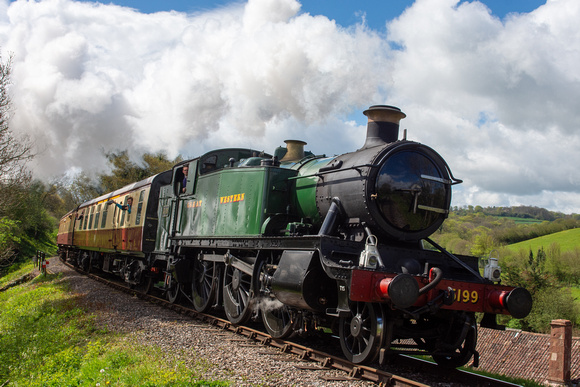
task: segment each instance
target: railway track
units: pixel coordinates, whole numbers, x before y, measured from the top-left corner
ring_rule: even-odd
[[[247,326],[234,325],[228,320],[204,313],[200,313],[189,307],[179,304],[175,304],[151,294],[145,294],[130,288],[118,282],[104,278],[93,273],[88,273],[66,262],[62,262],[68,267],[90,278],[122,292],[175,312],[208,325],[208,329],[214,329],[218,332],[228,331],[240,336],[243,340],[266,349],[274,349],[281,353],[290,354],[303,361],[309,361],[313,365],[296,365],[297,369],[314,370],[335,369],[341,371],[345,377],[341,380],[364,380],[372,382],[379,386],[426,386],[435,385],[458,386],[518,386],[514,384],[459,370],[450,370],[442,369],[435,364],[408,356],[395,356],[383,368],[389,367],[393,369],[402,370],[404,375],[427,375],[428,382],[414,380],[408,377],[392,373],[382,369],[352,363],[343,358],[335,356],[323,351],[286,340],[275,339],[266,333]]]

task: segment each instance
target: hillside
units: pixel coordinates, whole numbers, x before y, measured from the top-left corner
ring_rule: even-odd
[[[461,216],[476,213],[482,213],[486,215],[515,219],[520,223],[526,221],[552,221],[564,218],[578,218],[579,214],[562,214],[564,213],[550,211],[546,209],[533,206],[522,206],[506,207],[487,207],[475,206],[453,207],[452,211]]]
[[[517,252],[522,249],[527,251],[531,250],[535,253],[542,248],[546,251],[552,244],[556,243],[560,245],[560,252],[572,251],[576,248],[580,248],[580,228],[576,228],[555,233],[508,245],[506,247],[513,251]]]
[[[448,250],[456,254],[474,255],[482,257],[488,255],[490,251],[509,245],[522,242],[568,230],[580,229],[580,215],[576,214],[567,215],[548,211],[540,208],[527,206],[511,207],[493,207],[469,206],[460,208],[453,207],[448,217],[439,230],[430,237]],[[580,247],[580,239],[568,240],[564,237],[565,243],[560,249],[568,249],[568,242],[575,243]],[[550,246],[551,242],[545,245],[546,248]]]

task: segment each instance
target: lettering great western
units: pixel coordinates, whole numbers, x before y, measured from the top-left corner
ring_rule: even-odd
[[[224,196],[220,197],[220,204],[224,204],[237,202],[244,201],[245,197],[245,194],[243,193],[239,194],[233,194],[235,195]]]
[[[236,194],[225,196],[220,197],[220,204],[224,204],[244,201],[245,199],[245,193],[240,193],[242,194]],[[191,201],[187,201],[187,208],[196,208],[201,206],[203,202],[202,200],[195,200]]]

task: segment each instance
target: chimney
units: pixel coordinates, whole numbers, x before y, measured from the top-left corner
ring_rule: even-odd
[[[551,321],[550,348],[550,354],[548,372],[548,378],[547,383],[550,385],[560,386],[569,385],[571,378],[571,363],[572,333],[572,321],[560,319]]]
[[[367,135],[365,143],[362,149],[364,149],[389,143],[394,142],[398,140],[399,124],[400,120],[407,116],[397,107],[385,105],[373,105],[362,113],[368,117],[367,130]]]
[[[307,143],[303,141],[297,140],[286,140],[284,141],[287,145],[287,151],[283,158],[280,160],[281,162],[292,161],[298,161],[305,157],[304,147]]]

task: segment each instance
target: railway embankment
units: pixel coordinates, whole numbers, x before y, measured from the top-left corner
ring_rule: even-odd
[[[277,351],[266,349],[242,339],[231,332],[222,331],[169,310],[112,289],[101,283],[79,274],[53,257],[48,268],[52,273],[61,273],[62,281],[66,281],[71,292],[87,313],[94,316],[95,329],[114,333],[129,346],[138,345],[163,353],[163,361],[180,367],[183,372],[188,372],[200,380],[222,382],[229,386],[327,386],[334,387],[361,386],[374,386],[372,382],[356,380],[344,380],[344,376],[337,370],[307,370],[296,368],[301,362],[297,357]]]
[[[145,346],[163,354],[162,358],[188,372],[203,380],[212,380],[216,383],[224,382],[234,386],[264,385],[281,386],[290,383],[299,386],[361,386],[374,385],[370,382],[344,379],[344,375],[332,370],[306,370],[300,367],[300,360],[286,354],[261,348],[227,332],[221,332],[168,310],[116,291],[83,276],[62,264],[58,259],[51,259],[49,272],[60,273],[59,279],[66,282],[76,301],[81,303],[83,310],[94,316],[95,329],[120,335],[127,345]],[[479,369],[518,378],[534,380],[542,385],[548,379],[549,363],[554,356],[550,350],[550,336],[517,331],[495,331],[481,328],[479,334],[478,350],[482,353]],[[569,385],[577,385],[580,377],[580,338],[573,338],[571,348],[571,378]],[[39,273],[33,272],[6,283],[2,288],[8,289],[29,280]],[[435,381],[429,385],[438,385]]]

